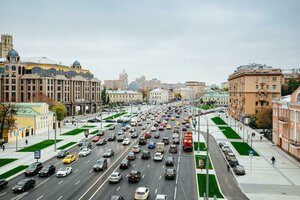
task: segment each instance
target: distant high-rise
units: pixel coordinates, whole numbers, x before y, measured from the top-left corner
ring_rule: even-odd
[[[124,89],[128,89],[128,75],[123,68],[123,72],[119,75],[119,80],[123,82],[124,85]]]
[[[0,50],[0,58],[6,58],[8,54],[8,51],[12,49],[13,49],[13,39],[12,35],[11,35],[3,34],[5,35],[1,35]]]

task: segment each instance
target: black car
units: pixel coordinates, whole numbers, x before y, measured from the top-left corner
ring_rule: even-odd
[[[115,134],[111,133],[110,135],[109,133],[107,140],[110,141],[114,141],[116,138]]]
[[[103,157],[110,157],[114,155],[114,153],[113,149],[108,149],[104,152]]]
[[[117,141],[120,142],[122,142],[125,138],[125,136],[123,135],[118,135],[117,137]]]
[[[80,140],[78,144],[78,146],[82,146],[84,144],[82,143],[89,142],[89,139],[84,138]]]
[[[176,175],[176,170],[171,168],[172,169],[166,169],[165,175],[165,179],[175,179]]]
[[[143,150],[142,155],[142,157],[140,158],[145,159],[150,159],[151,157],[151,155],[149,151],[145,150]]]
[[[39,177],[43,177],[47,176],[48,178],[51,174],[55,173],[56,169],[54,165],[50,164],[49,165],[45,165],[39,172]]]
[[[106,169],[108,164],[107,161],[107,159],[105,158],[102,158],[98,159],[93,167],[94,171],[98,171]]]
[[[125,169],[129,168],[131,164],[129,160],[128,159],[124,159],[121,163],[120,165],[120,169]]]
[[[96,144],[97,146],[101,146],[106,144],[108,142],[106,140],[102,138],[102,139],[99,140]]]
[[[239,163],[237,159],[231,159],[229,162],[229,164],[232,168],[236,166],[237,165],[239,165]]]
[[[184,127],[183,126],[182,131],[187,131],[187,129],[188,128]]]
[[[177,145],[170,145],[169,152],[170,153],[177,154],[178,152],[178,150]]]
[[[162,142],[163,143],[166,145],[170,144],[169,143],[169,138],[167,137],[163,137]]]
[[[131,138],[137,138],[138,137],[138,133],[137,132],[133,132],[132,134],[131,132]]]
[[[133,170],[129,173],[128,177],[128,181],[131,182],[138,182],[141,178],[141,172],[137,170]]]
[[[102,121],[96,118],[92,118],[94,119],[90,119],[86,122],[93,123],[97,123]]]
[[[125,199],[121,196],[114,196],[116,195],[112,196],[111,197],[109,200],[123,200]]]
[[[57,158],[63,158],[69,154],[69,150],[61,150],[63,151],[59,151],[57,155]]]
[[[174,158],[172,157],[167,157],[166,160],[166,166],[173,166],[174,164]]]
[[[26,178],[28,179],[24,179],[18,182],[17,185],[16,184],[13,188],[13,192],[23,192],[31,188],[34,188],[35,186],[36,181],[34,179]]]
[[[95,135],[100,136],[104,136],[106,134],[104,133],[106,132],[99,130],[97,134]]]
[[[30,165],[28,167],[25,171],[25,176],[32,176],[37,175],[39,171],[43,168],[43,164],[39,162],[34,162],[36,163],[33,163]]]
[[[8,184],[8,181],[4,179],[0,179],[0,188],[6,188]]]
[[[139,141],[139,145],[143,145],[147,144],[147,139],[144,137],[140,137]]]
[[[245,175],[246,173],[244,167],[241,165],[235,165],[233,168],[234,173],[237,175]]]

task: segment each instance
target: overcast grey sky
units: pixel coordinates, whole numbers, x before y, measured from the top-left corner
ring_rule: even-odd
[[[86,68],[90,69],[99,79],[116,79],[124,67],[128,74],[130,81],[141,75],[146,75],[147,80],[154,77],[166,82],[184,82],[190,80],[195,80],[219,84],[227,79],[228,75],[234,71],[238,66],[254,62],[273,66],[290,68],[299,66],[300,60],[300,0],[241,1],[159,0],[109,0],[105,1],[61,0],[57,1],[43,0],[9,1],[0,0],[1,5],[0,32],[14,35],[14,46],[21,56],[44,56],[68,65],[77,60]]]

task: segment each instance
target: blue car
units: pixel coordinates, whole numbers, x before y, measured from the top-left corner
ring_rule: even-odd
[[[148,145],[148,149],[154,149],[156,145],[155,146],[155,142],[149,142]]]

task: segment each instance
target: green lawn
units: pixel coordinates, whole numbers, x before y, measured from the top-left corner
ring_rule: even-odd
[[[41,142],[30,146],[26,147],[22,149],[18,150],[18,152],[34,152],[36,150],[40,149],[40,150],[50,146],[54,144],[55,142],[55,140],[45,140]],[[57,143],[61,141],[63,140],[56,140],[56,144]]]
[[[85,131],[85,130],[89,130],[87,129],[83,129],[79,128],[81,129],[75,129],[70,131],[63,134],[61,135],[68,135],[66,136],[71,135],[76,135],[81,133]]]
[[[241,137],[230,127],[219,127],[220,131],[221,129],[222,131],[227,138],[230,139],[241,139]]]
[[[80,127],[82,128],[95,128],[97,126],[95,125],[86,125],[84,126]]]
[[[228,125],[219,117],[215,117],[210,119],[213,121],[216,125]]]
[[[248,156],[249,154],[249,150],[253,150],[254,151],[253,155],[255,156],[259,156],[259,154],[254,150],[246,143],[240,142],[231,142],[231,143],[240,155],[243,155]]]
[[[204,168],[202,169],[206,169],[206,155],[195,155],[195,159],[196,167],[198,168],[200,158],[201,159],[204,161]],[[209,162],[209,169],[213,169],[210,159]]]
[[[75,144],[77,143],[75,142],[70,142],[64,145],[59,147],[59,148],[57,149],[62,150]]]
[[[29,166],[25,165],[21,165],[19,166],[14,168],[2,174],[0,174],[0,179],[6,179],[11,176],[27,168]]]
[[[215,175],[211,174],[209,176],[209,197],[213,197],[216,196],[218,198],[224,198],[219,189],[216,179]],[[197,174],[197,178],[199,190],[199,193],[200,197],[203,197],[206,190],[206,174]]]
[[[198,106],[198,108],[205,110],[212,109],[216,107],[213,105],[200,105],[202,106]]]
[[[107,128],[113,126],[115,124],[109,124],[104,127]]]
[[[1,167],[14,161],[18,159],[12,158],[0,158],[0,167]]]
[[[96,130],[92,132],[89,134],[93,135],[98,133],[99,131],[100,130]]]
[[[124,115],[128,113],[126,112],[121,112],[123,113],[118,113],[114,115],[104,118],[103,120],[111,120]]]
[[[206,151],[206,147],[205,143],[200,141],[200,151]],[[194,142],[194,150],[197,151],[198,151],[198,142]]]

